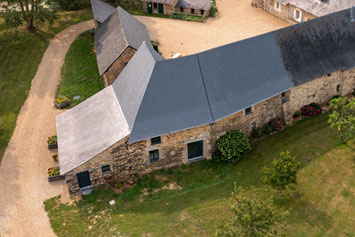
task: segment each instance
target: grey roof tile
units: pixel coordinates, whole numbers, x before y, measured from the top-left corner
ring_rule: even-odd
[[[209,0],[178,0],[177,4],[176,5],[177,7],[188,8],[203,10],[209,10],[211,7],[212,2]]]
[[[102,23],[113,13],[115,12],[115,8],[99,0],[91,0],[91,5],[94,16],[94,18],[97,22]]]

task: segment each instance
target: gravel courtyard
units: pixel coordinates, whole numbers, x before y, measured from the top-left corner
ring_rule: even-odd
[[[165,58],[171,57],[172,53],[182,53],[182,55],[189,55],[237,41],[282,28],[288,26],[288,24],[259,9],[255,8],[250,5],[250,0],[217,0],[218,18],[209,18],[206,23],[189,22],[185,21],[172,19],[137,16],[137,19],[146,25],[153,38],[159,41],[160,45],[159,48]]]

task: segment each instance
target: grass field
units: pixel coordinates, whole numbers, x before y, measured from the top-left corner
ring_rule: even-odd
[[[69,204],[61,204],[58,197],[46,201],[45,206],[55,233],[59,236],[117,236],[121,235],[130,236],[210,236],[215,233],[217,224],[230,218],[232,214],[230,208],[231,201],[230,196],[235,181],[246,188],[253,185],[258,187],[262,186],[259,177],[261,168],[276,158],[281,151],[287,150],[301,162],[302,166],[298,176],[297,192],[293,197],[284,199],[276,198],[275,203],[289,211],[291,215],[285,220],[287,236],[345,236],[345,232],[350,235],[355,233],[355,168],[355,143],[341,144],[327,123],[327,113],[313,119],[301,120],[294,125],[277,134],[265,137],[253,143],[253,150],[240,162],[236,164],[221,164],[205,161],[160,171],[144,176],[135,187],[128,190],[122,194],[117,194],[110,190],[99,190],[75,203]],[[183,189],[173,190],[156,190],[169,183],[175,183]],[[108,201],[114,199],[116,202],[115,206],[109,206]]]
[[[62,70],[62,79],[60,82],[56,96],[63,95],[70,99],[72,103],[67,107],[72,107],[76,105],[85,100],[99,91],[105,87],[103,81],[99,75],[97,63],[95,53],[93,52],[94,42],[94,33],[89,31],[84,33],[83,33],[74,41],[69,50],[66,56],[64,64]],[[76,100],[73,100],[73,96],[80,95],[80,99]]]
[[[61,13],[60,17],[53,26],[43,25],[34,33],[29,32],[24,29],[10,30],[5,26],[3,18],[0,16],[0,94],[0,161],[10,139],[16,124],[17,116],[28,94],[32,79],[34,76],[43,54],[47,47],[50,39],[57,33],[69,26],[92,18],[92,14],[90,9],[84,11]]]

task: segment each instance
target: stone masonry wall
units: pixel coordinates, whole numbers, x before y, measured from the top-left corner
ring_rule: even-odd
[[[327,103],[333,96],[338,95],[344,96],[354,91],[355,85],[355,69],[344,71],[338,71],[326,76],[313,80],[309,82],[296,87],[290,90],[289,102],[288,102],[283,105],[285,114],[283,115],[288,122],[292,122],[292,116],[295,111],[299,110],[303,106],[309,104],[313,102],[321,104]],[[337,87],[339,84],[339,91],[337,91]]]
[[[224,135],[227,131],[234,130],[239,130],[248,136],[251,136],[252,128],[251,124],[256,121],[256,127],[260,127],[270,121],[274,118],[282,116],[281,112],[282,104],[282,98],[280,94],[269,99],[257,104],[252,107],[252,113],[246,115],[244,110],[222,119],[216,122],[213,126],[213,142],[215,142],[220,136]]]
[[[103,76],[105,81],[105,85],[108,86],[112,84],[133,56],[135,54],[136,50],[130,47],[128,47],[118,58],[108,69],[104,74]]]
[[[131,175],[136,174],[147,173],[158,169],[171,167],[181,164],[188,163],[187,148],[187,144],[191,142],[203,140],[203,151],[204,157],[209,159],[211,155],[210,130],[210,125],[206,125],[200,127],[162,136],[161,138],[162,144],[151,145],[150,140],[131,144],[127,144],[128,137],[119,142],[82,165],[66,174],[65,179],[68,186],[69,193],[72,194],[79,192],[79,185],[77,179],[76,174],[85,171],[89,171],[91,182],[93,188],[105,183],[110,180],[119,180],[124,181]],[[153,162],[151,163],[149,159],[149,151],[159,149],[159,161]],[[105,165],[110,165],[110,172],[102,173],[101,167]]]

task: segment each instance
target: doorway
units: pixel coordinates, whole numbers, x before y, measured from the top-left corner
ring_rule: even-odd
[[[87,187],[91,187],[91,183],[90,176],[88,171],[84,171],[84,172],[77,173],[77,179],[79,184],[79,188],[82,189]]]
[[[158,6],[158,13],[163,14],[164,14],[163,4],[159,3]]]
[[[152,14],[153,10],[152,8],[152,4],[150,1],[147,5],[148,13],[151,14]]]

